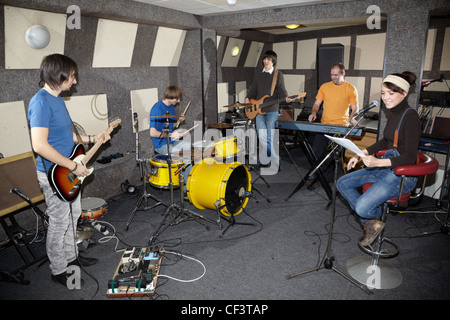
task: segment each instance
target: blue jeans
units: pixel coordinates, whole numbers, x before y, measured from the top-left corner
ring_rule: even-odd
[[[279,112],[266,112],[266,115],[258,114],[256,117],[255,123],[258,136],[259,140],[260,152],[259,150],[260,162],[263,164],[268,164],[272,161],[273,164],[278,165],[279,163],[279,156],[276,149],[275,144],[275,124],[279,116]]]
[[[380,218],[382,214],[382,209],[380,206],[388,200],[397,197],[399,193],[401,182],[401,176],[395,175],[393,168],[383,167],[378,167],[374,168],[365,168],[351,172],[341,177],[337,182],[337,189],[347,201],[352,209],[358,214],[361,222]],[[417,177],[406,177],[403,188],[402,194],[408,193],[414,189],[417,181]],[[366,183],[374,183],[365,193],[361,194],[357,189]]]

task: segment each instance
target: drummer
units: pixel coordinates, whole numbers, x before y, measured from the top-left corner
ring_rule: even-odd
[[[191,150],[191,146],[190,142],[180,140],[183,136],[183,130],[178,130],[174,131],[174,123],[178,121],[175,116],[175,106],[179,104],[182,97],[182,90],[177,86],[168,86],[165,91],[163,99],[154,104],[150,112],[150,136],[151,136],[155,153],[164,154],[168,154],[169,152],[172,154],[179,153],[185,150]],[[162,132],[168,124],[169,145],[167,145],[167,132]],[[158,118],[159,116],[163,116],[168,114],[174,116],[169,118]],[[185,120],[185,116],[180,116],[179,121],[182,122]]]

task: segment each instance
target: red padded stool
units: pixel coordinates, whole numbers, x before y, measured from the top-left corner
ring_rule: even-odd
[[[347,263],[347,270],[352,277],[359,282],[365,285],[370,289],[390,289],[399,286],[403,281],[401,272],[396,268],[384,261],[378,259],[383,258],[392,258],[399,254],[399,246],[394,242],[384,236],[384,228],[371,246],[362,246],[358,243],[360,249],[368,255],[350,259]],[[419,152],[417,164],[394,167],[394,172],[402,177],[400,191],[398,196],[387,201],[383,204],[382,213],[380,220],[385,223],[388,213],[391,208],[398,208],[399,204],[406,202],[412,197],[410,192],[402,195],[404,180],[406,176],[424,176],[423,182],[419,192],[413,196],[418,198],[424,191],[425,184],[427,175],[433,174],[438,170],[439,164],[437,160],[424,153]],[[363,185],[363,192],[367,191],[373,183],[368,183]],[[385,151],[380,151],[377,155],[383,155]],[[388,244],[388,248],[382,248],[383,244]]]

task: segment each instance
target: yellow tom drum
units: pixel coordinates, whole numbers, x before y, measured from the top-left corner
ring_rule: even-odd
[[[249,195],[251,190],[251,175],[247,167],[237,162],[229,164],[213,162],[205,163],[195,164],[189,174],[187,181],[186,190],[189,201],[198,209],[210,209],[214,210],[218,209],[223,215],[228,216],[240,214],[247,204]]]
[[[149,178],[149,183],[154,187],[166,189],[170,188],[170,181],[168,159],[168,155],[154,155],[149,161],[151,165],[150,173]],[[184,163],[182,159],[173,155],[171,158],[172,163],[171,166],[171,175],[173,187],[179,187],[180,183],[179,176],[176,172]]]
[[[233,137],[229,138],[225,137],[226,138],[221,139],[216,142],[213,143],[213,144],[215,148],[215,157],[218,158],[226,158],[231,157],[238,154],[239,151],[237,145],[237,137]]]

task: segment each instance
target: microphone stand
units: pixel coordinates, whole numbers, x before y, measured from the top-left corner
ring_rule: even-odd
[[[134,115],[134,122],[136,133],[136,160],[139,165],[140,176],[143,181],[143,194],[138,200],[133,211],[132,211],[126,224],[126,231],[128,231],[130,224],[134,218],[136,211],[141,210],[145,211],[146,210],[150,210],[160,205],[168,206],[164,202],[153,195],[147,192],[147,176],[144,172],[144,167],[143,163],[145,162],[147,166],[148,159],[140,159],[139,152],[139,134],[137,116],[136,112]],[[149,207],[148,204],[148,198],[152,198],[156,203]],[[144,209],[139,209],[143,202],[144,204]]]
[[[250,162],[250,144],[248,134],[247,134],[250,127],[250,124],[251,120],[246,118],[241,114],[240,115],[239,110],[235,111],[240,117],[242,119],[245,121],[245,125],[244,148],[244,163],[250,171],[254,173],[255,176],[256,174],[256,178],[250,182],[252,187],[252,190],[256,191],[259,195],[266,199],[266,200],[269,204],[271,202],[270,198],[262,193],[254,185],[257,180],[260,179],[265,183],[267,188],[271,187],[270,186],[268,182],[255,170],[255,166],[251,165]]]
[[[323,269],[331,269],[364,291],[369,294],[372,292],[336,268],[333,264],[335,257],[331,255],[331,251],[333,234],[333,229],[335,217],[336,188],[337,177],[338,173],[338,161],[340,156],[340,152],[339,145],[337,144],[312,172],[311,175],[333,154],[335,163],[334,180],[334,185],[332,191],[332,213],[330,219],[330,226],[328,243],[327,248],[327,253],[326,257],[323,261],[323,265],[301,272],[289,275],[287,279],[306,274],[313,271],[317,271]],[[344,137],[345,139],[353,130],[364,117],[360,117],[360,118],[346,134]]]

